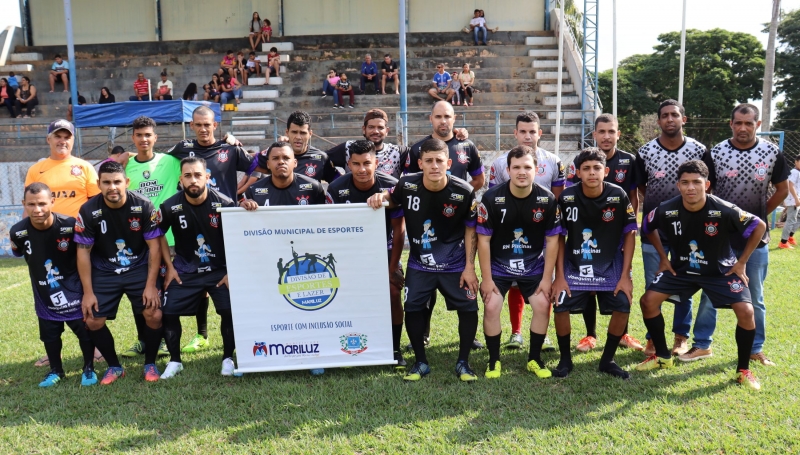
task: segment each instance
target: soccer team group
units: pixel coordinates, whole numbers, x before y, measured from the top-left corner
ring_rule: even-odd
[[[736,316],[737,382],[757,390],[761,386],[750,369],[750,360],[774,366],[764,353],[765,319],[763,284],[767,271],[769,233],[763,221],[789,194],[789,167],[777,146],[757,137],[759,109],[747,103],[734,108],[731,118],[732,137],[710,149],[683,134],[684,107],[668,99],[657,110],[661,134],[633,154],[616,149],[619,131],[616,119],[607,113],[596,117],[594,137],[598,146],[582,150],[566,170],[557,156],[536,146],[542,133],[538,116],[530,111],[517,116],[514,132],[518,145],[491,163],[488,189],[479,200],[475,193],[485,185],[484,165],[466,130],[454,129],[455,116],[451,104],[437,101],[431,112],[432,134],[410,148],[388,143],[388,115],[375,108],[364,115],[363,140],[348,141],[325,152],[311,146],[311,117],[302,110],[287,118],[286,137],[253,157],[232,137],[217,138],[213,111],[203,106],[195,110],[191,127],[197,138],[180,142],[165,154],[156,153],[156,122],[144,116],[134,120],[132,137],[137,154],[113,154],[96,168],[71,155],[75,127],[64,119],[52,123],[47,131],[50,156],[29,169],[23,201],[26,218],[9,230],[14,253],[28,261],[40,334],[50,368],[40,387],[53,387],[65,378],[61,355],[64,323],[77,335],[84,358],[81,385],[110,384],[125,376],[107,320],[115,318],[123,294],[130,300],[139,341],[122,356],[144,355],[144,380],[172,379],[184,369],[180,354],[208,347],[207,314],[210,296],[219,315],[223,349],[221,375],[234,376],[234,331],[222,233],[223,221],[216,208],[237,206],[256,211],[259,206],[362,203],[385,210],[394,356],[407,381],[418,381],[431,372],[426,353],[434,304],[440,292],[448,309],[458,312],[459,351],[455,371],[462,382],[479,379],[469,363],[470,351],[478,347],[479,295],[484,304],[483,328],[489,356],[485,378],[501,377],[501,312],[507,293],[512,332],[506,348],[521,349],[525,344],[521,329],[525,301],[532,307],[527,369],[538,378],[567,377],[572,370],[570,313],[583,313],[587,334],[575,348],[585,352],[597,346],[596,312],[611,316],[598,371],[626,380],[631,374],[613,361],[618,346],[644,350],[646,358],[634,370],[672,368],[674,355],[686,362],[710,357],[717,308],[731,308]],[[632,260],[640,228],[647,290],[639,301],[648,335],[646,348],[628,333],[628,319],[633,301]],[[552,311],[561,359],[553,369],[546,366],[540,352],[554,348],[546,336]],[[667,299],[675,304],[673,349],[668,348],[661,305]],[[181,348],[181,316],[196,316],[199,330],[188,346]],[[416,360],[408,370],[400,346],[403,323]],[[703,290],[694,327],[694,345],[688,349],[693,294]],[[93,369],[99,355],[109,366],[101,379]],[[405,274],[400,260],[406,235],[410,248]],[[645,196],[642,226],[636,225],[640,194]],[[163,373],[155,366],[158,355],[170,355]],[[481,279],[475,274],[478,255]]]

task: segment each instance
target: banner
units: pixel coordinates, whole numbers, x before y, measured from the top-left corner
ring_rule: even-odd
[[[236,343],[237,371],[241,373],[355,366],[393,364],[390,300],[384,208],[376,211],[363,204],[262,207],[252,213],[240,208],[221,208]]]
[[[130,126],[136,118],[143,115],[152,118],[157,124],[191,122],[193,110],[200,106],[208,106],[215,114],[215,121],[221,122],[221,113],[219,103],[204,101],[171,100],[171,101],[131,101],[103,104],[79,105],[74,107],[74,123],[77,128],[100,127],[109,127],[116,126],[123,127]]]

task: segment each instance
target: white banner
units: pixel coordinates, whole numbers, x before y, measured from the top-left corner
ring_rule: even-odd
[[[239,208],[221,209],[235,333],[238,373],[352,366],[393,364],[390,300],[384,210],[373,210],[365,204],[262,207],[252,213]]]

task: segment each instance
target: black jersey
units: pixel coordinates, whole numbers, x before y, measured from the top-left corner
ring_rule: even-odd
[[[245,198],[253,200],[259,205],[267,206],[306,205],[325,204],[325,192],[320,182],[303,175],[295,174],[292,182],[287,188],[279,188],[274,185],[272,181],[272,176],[267,176],[251,185],[245,192]]]
[[[201,145],[195,140],[183,140],[167,152],[179,160],[186,157],[195,156],[204,159],[211,177],[208,184],[209,187],[235,200],[238,184],[237,171],[244,172],[249,175],[255,170],[257,163],[245,150],[240,147],[229,145],[225,140],[220,140],[207,147]]]
[[[604,181],[601,195],[596,198],[589,198],[584,195],[582,182],[564,190],[559,197],[559,204],[562,214],[562,225],[565,236],[564,274],[568,284],[572,290],[602,291],[613,291],[621,277],[623,264],[622,248],[624,234],[637,230],[637,220],[632,206],[625,190],[616,185]]]
[[[406,222],[406,229],[409,240],[410,248],[408,267],[424,271],[437,272],[460,272],[464,270],[466,262],[466,254],[464,242],[465,227],[476,227],[477,202],[472,186],[463,180],[452,176],[447,176],[448,182],[442,190],[435,192],[427,190],[424,186],[422,172],[401,177],[390,194],[394,203],[402,207]]]
[[[381,149],[376,151],[377,159],[377,170],[398,179],[402,174],[408,155],[410,151],[410,147],[383,142]],[[350,157],[350,146],[354,141],[350,140],[338,145],[326,152],[335,166],[340,167],[350,172],[347,163]]]
[[[362,191],[357,188],[354,183],[352,174],[349,173],[330,184],[327,189],[326,196],[326,203],[333,204],[365,203],[370,196],[385,191],[391,191],[396,185],[398,180],[392,176],[379,172],[375,172],[375,184],[368,191]],[[399,206],[398,208],[386,210],[386,220],[387,248],[392,250],[392,227],[391,220],[395,218],[399,218],[403,217],[403,210]]]
[[[24,256],[29,268],[29,274],[33,290],[34,304],[37,316],[43,319],[57,321],[81,319],[81,303],[83,292],[77,269],[76,254],[76,246],[73,240],[76,219],[53,212],[53,225],[45,230],[35,229],[28,217],[15,224],[9,231],[12,251],[15,256]]]
[[[327,153],[314,147],[309,146],[306,152],[300,155],[294,155],[297,162],[296,173],[304,175],[317,181],[326,181],[330,183],[340,175]],[[264,169],[268,169],[267,162],[267,150],[263,150],[257,156],[257,160],[258,166]]]
[[[149,249],[145,240],[151,240],[163,235],[157,223],[158,213],[150,200],[136,192],[126,191],[126,202],[121,208],[113,209],[106,204],[101,193],[88,201],[81,207],[75,226],[76,235],[74,239],[76,243],[93,246],[91,253],[92,267],[119,274],[140,267],[148,267]]]
[[[609,170],[608,174],[604,179],[605,182],[615,184],[621,187],[627,192],[635,191],[638,186],[644,182],[640,180],[637,171],[636,160],[636,156],[630,153],[616,149],[614,156],[606,161],[606,166]],[[574,159],[569,166],[566,185],[569,187],[578,183],[582,180],[577,176],[577,171]]]
[[[446,142],[449,152],[449,157],[452,161],[450,168],[447,172],[451,175],[463,180],[467,181],[467,175],[474,177],[483,173],[484,171],[480,155],[475,145],[470,140],[460,141],[454,135],[453,138]],[[407,157],[405,167],[405,173],[416,173],[421,171],[418,162],[420,155],[420,149],[421,145],[424,141],[433,138],[430,135],[412,146],[410,152]]]
[[[682,198],[678,196],[663,203],[648,213],[643,222],[642,231],[645,235],[657,230],[669,240],[670,262],[675,272],[707,276],[717,276],[726,274],[737,261],[731,247],[731,240],[737,237],[748,238],[758,225],[759,218],[720,198],[713,195],[708,195],[706,203],[702,209],[696,212],[690,212],[683,205]]]
[[[511,193],[509,181],[489,189],[483,196],[477,212],[478,222],[477,233],[491,237],[490,250],[492,275],[510,277],[541,275],[544,269],[544,260],[545,238],[561,234],[560,214],[556,199],[552,192],[535,184],[530,195],[525,198],[517,198]]]
[[[221,215],[216,210],[221,207],[232,207],[236,204],[228,197],[208,187],[206,200],[201,205],[192,205],[186,197],[185,192],[181,191],[164,201],[159,208],[159,227],[164,232],[171,228],[175,238],[175,257],[172,264],[179,273],[206,272],[226,267]]]

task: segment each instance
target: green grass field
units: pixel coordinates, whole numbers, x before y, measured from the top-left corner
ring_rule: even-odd
[[[103,453],[122,452],[155,454],[236,453],[632,453],[800,453],[800,388],[796,330],[800,313],[797,290],[800,283],[800,251],[775,250],[780,232],[774,232],[766,294],[768,313],[768,337],[765,350],[779,367],[752,366],[763,386],[762,392],[752,392],[733,383],[736,350],[733,335],[736,319],[731,311],[720,312],[713,358],[653,373],[635,373],[629,382],[618,381],[596,371],[605,336],[606,317],[598,317],[600,341],[597,351],[575,356],[576,368],[567,380],[539,380],[525,370],[527,351],[503,355],[503,378],[490,381],[482,377],[488,355],[485,350],[473,354],[471,364],[482,373],[478,383],[461,384],[452,372],[457,354],[457,317],[437,304],[429,358],[434,372],[420,383],[408,384],[387,367],[328,370],[323,377],[312,377],[306,372],[250,374],[238,379],[219,376],[221,345],[216,314],[210,317],[213,349],[184,357],[185,372],[173,381],[148,384],[141,377],[141,359],[123,362],[129,376],[110,387],[79,388],[81,360],[76,340],[68,330],[64,335],[64,357],[68,378],[53,390],[41,390],[36,386],[46,372],[32,364],[42,353],[26,268],[21,260],[0,260],[0,453]],[[111,324],[119,351],[126,349],[136,336],[126,301],[122,304],[119,320]],[[620,349],[616,362],[627,368],[643,359],[643,354]],[[632,312],[630,333],[643,340],[645,331],[637,304]],[[637,300],[643,291],[641,260],[637,251],[634,274]],[[573,345],[584,335],[582,318],[573,315]],[[184,342],[191,338],[195,322],[187,318],[184,323]],[[546,353],[545,360],[552,367],[557,363],[558,353]],[[665,318],[671,322],[672,307],[665,305]],[[508,335],[508,317],[504,315],[504,342]]]

